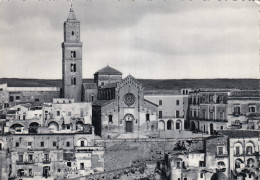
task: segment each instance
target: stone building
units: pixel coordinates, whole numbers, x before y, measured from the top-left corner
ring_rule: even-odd
[[[76,103],[81,101],[82,83],[82,42],[80,42],[80,22],[76,18],[73,8],[71,6],[70,10],[69,15],[67,19],[64,23],[64,41],[62,44],[62,97],[67,98],[71,98],[75,99]]]
[[[232,128],[233,129],[260,129],[260,91],[246,90],[233,90],[235,91],[231,91],[230,95],[228,98],[228,106],[227,110],[228,126]]]
[[[167,93],[159,94],[160,93],[154,94],[145,94],[145,99],[146,99],[153,103],[158,105],[158,130],[162,131],[167,130],[184,130],[184,126],[185,122],[187,119],[188,99],[188,94],[183,94],[183,92],[186,93],[186,90],[182,90],[178,91],[172,91]]]
[[[6,162],[4,166],[0,166],[1,170],[1,179],[6,179],[10,178],[17,179],[21,179],[33,178],[37,179],[45,178],[56,179],[73,178],[90,174],[96,172],[102,172],[104,169],[104,148],[95,146],[94,140],[95,140],[94,128],[91,124],[92,114],[92,108],[91,103],[75,103],[73,99],[62,99],[53,99],[53,103],[44,105],[40,107],[35,107],[28,104],[14,106],[6,116],[4,127],[0,140],[0,148],[1,162]]]
[[[113,137],[118,136],[125,133],[150,133],[157,130],[157,105],[148,101],[144,98],[142,85],[132,76],[130,75],[123,79],[119,79],[115,78],[118,82],[113,81],[113,83],[107,83],[106,80],[102,79],[102,83],[99,83],[99,80],[95,83],[102,85],[98,90],[98,96],[97,101],[93,102],[93,125],[95,126],[96,134],[105,137]],[[102,77],[106,77],[104,73],[101,73]],[[97,74],[97,79],[100,79]]]
[[[194,131],[198,131],[209,134],[212,134],[217,130],[227,129],[228,125],[227,116],[227,99],[229,94],[231,90],[227,89],[199,89],[197,90],[191,91],[189,95],[189,109],[188,107],[189,115],[188,113],[190,124],[190,130]]]

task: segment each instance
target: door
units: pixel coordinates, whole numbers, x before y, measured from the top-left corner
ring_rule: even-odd
[[[126,132],[132,132],[132,127],[133,129],[132,125],[132,121],[126,121]]]

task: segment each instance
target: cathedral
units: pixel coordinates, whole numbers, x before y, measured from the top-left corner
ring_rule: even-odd
[[[61,93],[63,98],[73,99],[77,102],[92,102],[92,124],[94,125],[96,134],[102,137],[117,137],[125,133],[146,134],[152,134],[152,132],[157,130],[157,109],[158,105],[144,99],[144,94],[142,86],[134,77],[130,75],[123,79],[121,72],[109,66],[107,66],[101,69],[94,74],[94,83],[83,83],[82,78],[82,42],[80,42],[80,24],[75,15],[73,8],[71,6],[68,18],[64,23],[64,41],[62,44],[62,88]]]

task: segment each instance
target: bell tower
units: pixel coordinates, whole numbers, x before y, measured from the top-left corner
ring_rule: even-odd
[[[80,42],[80,23],[76,18],[73,8],[71,6],[68,18],[67,19],[64,23],[64,41],[62,44],[62,97],[65,98],[73,98],[76,102],[80,102],[81,100],[82,77],[82,42]]]

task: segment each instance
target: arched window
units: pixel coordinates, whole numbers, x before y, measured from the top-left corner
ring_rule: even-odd
[[[112,124],[113,124],[113,115],[109,115],[109,122],[107,123]]]
[[[150,120],[150,114],[147,113],[146,116],[146,122],[149,122]]]
[[[246,154],[250,155],[251,154],[253,153],[253,149],[252,146],[247,146],[246,149]]]

